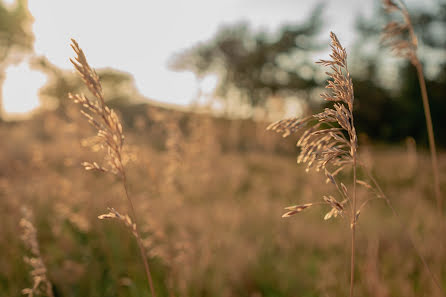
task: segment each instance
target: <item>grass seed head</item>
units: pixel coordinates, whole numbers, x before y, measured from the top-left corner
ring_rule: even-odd
[[[83,94],[69,94],[69,98],[75,103],[79,104],[82,108],[81,112],[87,120],[97,131],[96,140],[106,151],[106,156],[107,166],[100,165],[95,162],[84,162],[83,165],[86,170],[96,170],[104,172],[110,172],[122,176],[124,171],[123,158],[123,151],[124,137],[122,125],[116,113],[105,104],[104,95],[99,77],[96,72],[92,69],[88,63],[84,53],[76,41],[72,39],[72,47],[76,55],[75,59],[69,59],[72,63],[87,87],[94,96],[95,100],[91,99]]]
[[[337,174],[349,166],[353,166],[357,148],[357,134],[354,126],[353,115],[354,94],[352,80],[347,67],[347,53],[335,34],[331,31],[330,35],[332,52],[329,60],[320,60],[316,63],[329,67],[330,71],[326,72],[330,79],[325,87],[328,91],[320,95],[325,101],[332,102],[332,106],[317,114],[300,119],[298,118],[284,119],[271,124],[266,128],[281,134],[285,137],[297,132],[303,132],[296,144],[301,149],[297,159],[297,163],[306,163],[306,172],[313,168],[317,171],[324,170],[327,180],[336,186],[344,200],[341,204],[331,196],[324,196],[324,201],[333,208],[324,218],[328,219],[344,212],[343,204],[350,201],[347,188],[343,183],[338,184],[336,180]],[[289,217],[307,208],[308,204],[286,208],[290,211],[286,213],[282,217]]]

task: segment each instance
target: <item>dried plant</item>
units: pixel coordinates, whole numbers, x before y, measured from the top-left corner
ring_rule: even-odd
[[[53,297],[52,285],[47,276],[47,270],[41,256],[39,245],[37,239],[37,232],[34,226],[31,211],[26,208],[22,208],[22,218],[20,221],[20,225],[23,230],[21,238],[24,244],[29,251],[30,257],[26,256],[24,257],[24,261],[32,267],[30,274],[33,280],[33,286],[30,288],[25,288],[21,292],[29,297],[38,296],[44,296]]]
[[[434,190],[438,209],[441,216],[442,212],[442,201],[440,189],[440,185],[437,154],[430,109],[425,80],[423,73],[422,65],[417,54],[418,42],[413,27],[410,16],[406,7],[401,0],[397,0],[397,2],[390,0],[383,0],[384,7],[387,13],[398,12],[403,16],[403,22],[391,21],[384,27],[382,37],[383,44],[391,48],[395,55],[409,60],[410,62],[416,69],[420,86],[428,134],[434,182]]]
[[[98,216],[98,218],[102,220],[105,219],[116,219],[120,221],[130,230],[137,240],[140,240],[139,235],[136,228],[136,225],[131,219],[128,215],[123,215],[121,214],[113,208],[109,208],[109,213]]]
[[[352,81],[347,66],[347,54],[335,34],[330,32],[332,53],[330,55],[331,60],[321,60],[316,63],[330,67],[331,71],[326,73],[332,79],[325,88],[331,89],[331,93],[324,93],[320,96],[325,100],[334,103],[332,108],[326,108],[323,112],[301,119],[297,118],[282,120],[269,125],[267,129],[281,133],[284,138],[301,130],[305,130],[296,144],[301,150],[296,162],[307,164],[307,171],[313,167],[318,171],[324,170],[328,182],[332,183],[337,188],[341,203],[333,196],[324,196],[322,202],[291,206],[286,208],[289,211],[282,216],[288,217],[316,204],[328,204],[332,209],[324,216],[326,220],[332,217],[341,216],[347,213],[349,219],[351,231],[351,264],[350,287],[350,296],[353,296],[355,263],[355,230],[360,211],[357,206],[356,187],[356,170],[358,141],[354,123],[353,111],[354,95]],[[337,175],[347,167],[351,167],[353,171],[353,190],[350,194],[345,185],[337,180]],[[344,208],[347,204],[350,208],[349,212]]]
[[[350,296],[353,296],[355,259],[355,228],[362,209],[371,201],[377,199],[384,199],[401,225],[401,219],[392,204],[368,169],[357,158],[357,139],[353,117],[353,108],[354,98],[352,81],[347,68],[347,55],[345,50],[339,42],[335,34],[331,32],[332,48],[331,61],[321,60],[317,63],[330,67],[333,72],[327,72],[331,79],[326,87],[332,90],[331,94],[325,93],[321,95],[325,100],[334,103],[332,108],[326,108],[323,112],[301,119],[296,118],[281,120],[268,126],[267,130],[273,130],[285,137],[303,130],[297,145],[301,150],[297,159],[297,163],[307,163],[307,171],[314,167],[317,171],[324,170],[328,183],[332,183],[339,192],[339,200],[331,195],[323,197],[323,202],[314,202],[286,207],[287,212],[281,217],[289,217],[302,211],[314,205],[328,204],[332,209],[324,216],[324,220],[339,216],[344,217],[345,212],[349,218],[352,239],[351,258]],[[411,244],[437,287],[442,291],[441,286],[420,251],[411,235],[408,234]],[[345,184],[339,181],[339,173],[351,166],[353,173],[353,192],[350,194]],[[365,199],[360,205],[356,197],[356,183],[374,194],[371,198]],[[356,169],[357,165],[362,168],[370,183],[357,178]],[[348,204],[350,211],[345,211]]]
[[[82,50],[73,38],[71,46],[76,54],[76,58],[70,60],[81,77],[83,81],[96,100],[93,100],[82,94],[69,94],[69,98],[82,107],[81,113],[86,117],[88,121],[97,131],[93,144],[106,151],[105,158],[106,164],[101,165],[96,162],[85,162],[82,164],[86,170],[94,170],[104,172],[111,172],[120,178],[124,188],[125,194],[130,210],[134,223],[136,216],[136,214],[132,200],[129,195],[127,180],[124,166],[125,158],[123,151],[124,137],[122,126],[117,114],[105,104],[104,96],[99,78],[95,71],[90,67]],[[152,296],[156,296],[145,250],[136,224],[132,223],[132,232],[136,238],[144,265]],[[110,213],[99,217],[102,218],[111,217]],[[118,218],[122,218],[122,215],[117,216],[118,213],[110,212]],[[129,222],[125,218],[123,223]],[[125,216],[131,221],[129,216]]]
[[[125,174],[123,160],[123,151],[124,137],[121,124],[119,118],[113,110],[106,106],[101,84],[98,76],[94,70],[90,67],[83,52],[79,47],[76,41],[72,40],[72,47],[77,56],[75,60],[71,59],[70,60],[88,88],[96,99],[94,101],[82,94],[69,94],[69,98],[84,108],[81,112],[92,126],[97,129],[98,133],[94,139],[95,144],[99,145],[101,149],[105,149],[107,152],[105,158],[108,164],[106,166],[93,162],[85,162],[82,164],[86,170],[96,170],[105,172],[109,171],[125,180]]]

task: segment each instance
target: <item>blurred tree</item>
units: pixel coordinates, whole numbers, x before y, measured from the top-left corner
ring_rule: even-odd
[[[427,135],[420,91],[415,70],[408,61],[393,58],[386,49],[379,46],[379,42],[382,28],[388,21],[388,16],[381,9],[377,9],[371,18],[359,17],[357,23],[358,38],[354,61],[357,70],[353,74],[355,82],[355,96],[359,104],[355,116],[357,120],[358,130],[365,132],[372,138],[384,141],[400,141],[408,136],[412,136],[423,145],[427,145]],[[424,65],[428,93],[431,107],[433,124],[438,145],[446,146],[446,122],[442,120],[442,113],[446,108],[445,95],[446,91],[446,4],[437,2],[434,8],[424,8],[417,10],[410,10],[412,20],[419,42],[419,55]]]
[[[270,96],[283,97],[288,97],[300,92],[313,88],[316,84],[313,78],[314,70],[313,62],[308,57],[310,51],[318,48],[315,40],[322,24],[322,5],[317,5],[309,18],[299,25],[287,25],[282,27],[279,34],[271,35],[264,32],[254,33],[247,24],[240,24],[224,27],[208,42],[199,44],[173,57],[171,68],[178,70],[189,70],[193,72],[199,77],[203,77],[209,74],[218,74],[219,80],[214,95],[227,102],[235,96],[252,107],[262,107]]]
[[[54,65],[45,57],[35,57],[31,62],[33,68],[37,69],[47,75],[48,79],[47,83],[39,90],[39,95],[42,105],[51,109],[56,109],[62,114],[66,112],[67,104],[71,104],[68,99],[68,93],[83,93],[89,97],[89,92],[85,87],[78,75],[74,72],[70,70],[63,70]],[[114,69],[106,68],[97,71],[101,81],[108,105],[119,109],[131,103],[135,103],[143,101],[142,96],[136,88],[133,78],[131,74],[119,71]]]
[[[2,106],[2,102],[1,97],[3,92],[1,91],[6,68],[11,64],[20,62],[26,53],[32,52],[33,48],[34,36],[31,29],[33,18],[29,11],[27,0],[18,0],[13,4],[7,5],[0,0],[0,106]],[[1,120],[2,107],[0,113],[0,118]]]

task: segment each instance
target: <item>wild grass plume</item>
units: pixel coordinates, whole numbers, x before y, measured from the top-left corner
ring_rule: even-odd
[[[321,60],[316,62],[330,68],[331,72],[326,72],[332,80],[328,81],[326,88],[331,90],[330,94],[325,92],[321,95],[326,101],[333,102],[333,107],[327,108],[322,112],[303,119],[298,118],[282,120],[272,124],[266,129],[276,131],[286,137],[303,129],[303,133],[297,143],[301,150],[297,162],[307,164],[307,171],[313,167],[318,171],[323,170],[327,178],[338,190],[338,199],[331,195],[323,197],[323,202],[309,203],[287,207],[288,212],[282,217],[288,217],[316,204],[328,204],[332,209],[323,217],[326,220],[339,215],[343,216],[345,212],[349,218],[351,233],[351,264],[350,287],[350,296],[353,297],[355,265],[355,231],[360,212],[357,201],[356,192],[356,170],[358,139],[354,124],[353,110],[354,98],[353,84],[347,66],[347,53],[340,43],[335,34],[330,32],[332,54],[330,56],[331,60]],[[337,181],[336,176],[346,168],[353,168],[353,189],[350,193],[344,183]],[[348,204],[350,211],[345,211]]]
[[[428,97],[425,80],[423,72],[423,67],[418,57],[417,51],[418,47],[418,42],[409,13],[403,1],[383,0],[385,11],[390,14],[394,12],[401,14],[403,18],[403,22],[399,21],[391,21],[384,27],[382,35],[382,42],[391,49],[396,56],[407,59],[416,69],[421,91],[423,105],[424,109],[430,149],[432,167],[434,182],[434,192],[437,204],[437,207],[441,218],[443,205],[440,188],[440,183],[437,154],[436,149],[435,140]]]
[[[333,107],[327,108],[322,112],[302,119],[296,118],[281,120],[271,124],[266,128],[287,137],[293,133],[302,132],[296,145],[301,149],[296,163],[307,163],[306,172],[314,167],[318,171],[324,170],[328,183],[332,183],[338,191],[338,199],[332,195],[324,195],[322,202],[312,202],[286,207],[287,212],[281,217],[289,217],[315,205],[328,204],[332,209],[324,215],[324,220],[347,214],[350,223],[351,233],[351,243],[350,296],[353,296],[355,267],[355,229],[362,210],[369,202],[375,199],[384,199],[401,225],[401,220],[393,205],[369,171],[357,158],[358,141],[354,125],[353,110],[354,96],[352,80],[347,68],[347,54],[334,33],[331,33],[332,51],[331,60],[321,60],[316,63],[331,67],[331,72],[326,72],[330,79],[326,88],[331,89],[331,93],[325,93],[321,95],[326,101],[333,102]],[[445,295],[437,278],[430,268],[412,236],[408,234],[410,242],[437,288]],[[339,173],[349,168],[353,170],[352,192],[350,192],[345,184],[339,181]],[[366,198],[361,201],[356,197],[356,184],[360,185],[373,194],[372,198]],[[357,165],[361,167],[366,177],[371,183],[357,178]],[[350,211],[345,210],[348,205]]]
[[[124,156],[123,151],[124,137],[122,125],[116,113],[106,105],[99,77],[94,70],[90,67],[82,50],[73,38],[71,46],[76,54],[75,59],[70,60],[81,77],[83,81],[96,100],[92,100],[83,94],[69,94],[69,98],[82,107],[81,113],[85,116],[90,124],[97,130],[96,141],[100,148],[106,151],[105,158],[106,164],[99,164],[96,162],[84,162],[83,165],[86,170],[95,170],[103,172],[111,172],[121,179],[125,194],[130,210],[133,222],[128,215],[124,216],[113,210],[108,214],[99,216],[100,219],[107,218],[117,218],[130,228],[136,239],[139,247],[145,270],[152,296],[156,297],[145,249],[135,221],[136,214],[132,200],[129,194],[126,174],[124,166]]]

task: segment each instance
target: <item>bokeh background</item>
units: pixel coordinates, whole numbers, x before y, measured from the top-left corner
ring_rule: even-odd
[[[125,228],[116,222],[100,221],[96,217],[111,207],[127,212],[120,182],[111,176],[84,172],[80,162],[102,158],[88,147],[88,138],[94,135],[66,94],[87,91],[68,61],[74,54],[69,46],[71,37],[77,40],[101,79],[108,104],[116,110],[124,123],[130,190],[135,202],[159,296],[345,296],[348,290],[349,268],[349,232],[344,218],[323,222],[326,209],[314,209],[286,220],[280,218],[284,206],[318,200],[333,191],[320,173],[308,172],[296,164],[296,137],[285,139],[264,130],[271,121],[293,116],[303,116],[322,110],[325,103],[319,98],[327,78],[324,68],[314,62],[329,55],[329,31],[334,31],[346,49],[355,90],[355,123],[360,139],[360,157],[373,172],[399,211],[401,219],[394,218],[383,202],[372,202],[361,217],[358,240],[357,296],[441,296],[410,244],[411,235],[444,288],[446,284],[446,254],[442,221],[434,199],[425,120],[416,72],[409,62],[395,57],[380,42],[380,32],[391,16],[385,14],[379,1],[203,1],[165,1],[156,4],[144,1],[0,1],[0,133],[2,140],[0,155],[0,295],[21,296],[21,289],[31,286],[30,268],[22,259],[28,253],[21,240],[19,223],[23,207],[32,211],[43,258],[56,296],[149,296],[135,242]],[[446,107],[446,2],[441,0],[406,2],[419,40],[419,53],[424,69],[438,148],[442,192],[446,192],[446,122],[443,118]],[[371,193],[359,189],[362,198]],[[344,176],[346,185],[352,177]]]

